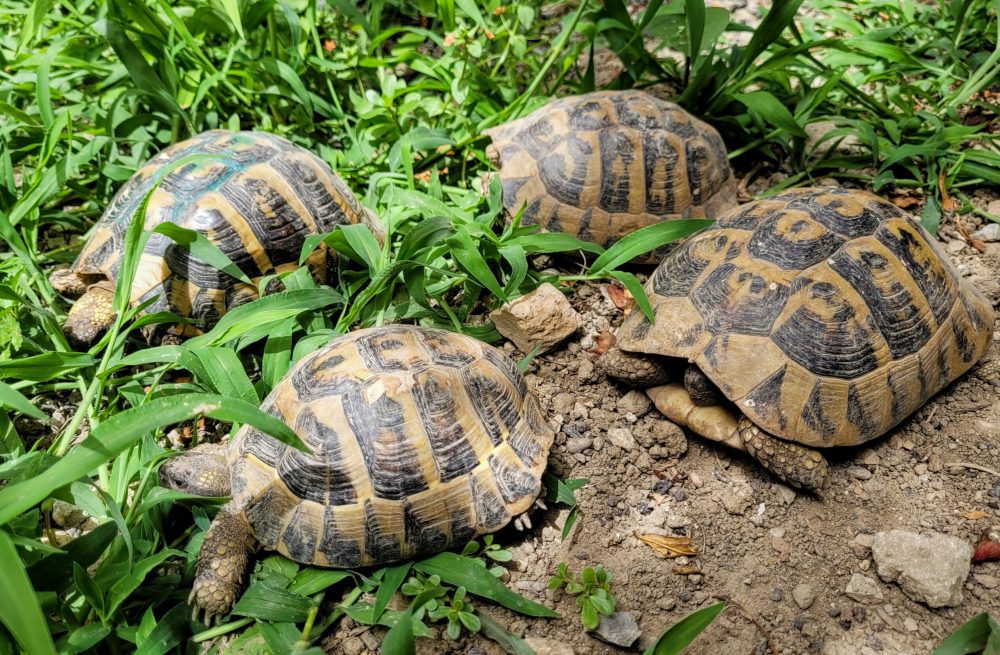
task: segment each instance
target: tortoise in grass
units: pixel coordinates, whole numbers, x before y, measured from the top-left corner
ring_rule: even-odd
[[[165,149],[138,171],[117,193],[72,266],[51,275],[53,288],[70,297],[78,297],[63,328],[72,344],[81,348],[91,344],[113,321],[112,301],[128,225],[153,187],[145,213],[146,230],[166,221],[202,233],[216,245],[255,283],[251,286],[197,259],[164,234],[152,233],[141,255],[131,292],[133,306],[157,296],[146,312],[168,311],[193,320],[191,325],[170,327],[167,331],[172,336],[190,336],[210,327],[229,309],[257,298],[256,283],[264,276],[296,269],[305,237],[330,231],[337,225],[364,222],[380,236],[379,220],[368,214],[342,180],[316,155],[278,136],[261,132],[231,132],[219,130],[206,132]],[[306,262],[315,275],[323,281],[329,251],[321,245]]]
[[[675,104],[657,98],[640,90],[596,92],[554,100],[525,117],[484,131],[493,140],[486,153],[499,168],[504,206],[512,214],[525,207],[521,223],[540,225],[545,231],[564,232],[606,247],[635,230],[670,219],[712,217],[736,205],[737,187],[722,139],[714,128],[695,118]],[[654,252],[640,261],[653,262],[657,256]]]
[[[541,490],[541,479],[554,433],[513,362],[498,350],[473,338],[441,330],[398,325],[354,331],[303,358],[275,387],[261,408],[286,422],[313,452],[305,454],[245,424],[227,446],[202,445],[160,467],[164,485],[206,496],[233,496],[212,522],[199,555],[191,599],[208,617],[225,615],[242,592],[253,553],[258,547],[277,551],[295,561],[325,567],[365,567],[431,554],[466,543],[479,534],[496,531],[530,508]]]
[[[645,286],[656,317],[651,323],[639,310],[632,311],[617,332],[617,342],[598,362],[610,376],[644,388],[658,409],[671,420],[703,436],[746,451],[768,469],[795,486],[815,491],[822,488],[828,465],[816,448],[857,445],[884,434],[967,370],[984,354],[991,340],[995,315],[988,299],[957,275],[933,238],[895,206],[869,193],[837,189],[800,189],[746,204],[723,215],[709,228],[687,240],[663,260]]]

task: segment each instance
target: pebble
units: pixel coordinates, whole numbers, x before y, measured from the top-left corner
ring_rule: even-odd
[[[595,375],[595,364],[589,359],[584,359],[580,361],[578,372],[578,378],[582,381],[589,381],[593,379]]]
[[[683,502],[687,497],[687,493],[682,488],[676,487],[670,491],[671,496],[678,502]]]
[[[745,513],[753,503],[753,489],[745,482],[739,482],[735,481],[725,488],[719,493],[717,498],[727,512],[733,515],[741,515]]]
[[[857,602],[869,604],[882,602],[883,598],[882,592],[875,580],[859,573],[854,573],[851,578],[845,590],[846,595]]]
[[[628,649],[641,635],[641,631],[635,618],[630,612],[616,612],[609,615],[602,615],[598,626],[593,632],[596,636],[607,643]]]
[[[568,644],[562,641],[537,637],[526,637],[524,641],[537,655],[575,655],[574,649]]]
[[[800,583],[793,589],[792,594],[793,601],[800,609],[805,610],[809,608],[814,602],[816,597],[816,593],[810,585],[804,583]]]
[[[971,234],[971,238],[986,242],[995,242],[1000,241],[1000,224],[991,222]]]
[[[864,481],[869,479],[872,477],[872,473],[866,468],[859,466],[853,465],[848,467],[847,471],[850,476],[856,479]]]
[[[529,352],[537,346],[541,348],[539,352],[545,352],[553,348],[579,328],[581,324],[581,317],[572,306],[564,294],[551,284],[545,283],[532,292],[518,298],[491,313],[490,317],[498,331],[505,337],[514,343],[521,352]],[[587,358],[581,361],[581,379],[593,378],[593,363]],[[582,373],[584,363],[590,365],[591,373],[585,378]]]
[[[1000,480],[997,480],[991,488],[987,493],[990,497],[991,496],[995,498],[1000,498]]]
[[[631,413],[638,417],[642,416],[649,412],[652,407],[652,402],[644,391],[632,390],[617,400],[617,407],[619,412],[625,414]]]
[[[927,532],[920,534],[902,530],[893,530],[876,533],[872,547],[872,553],[880,577],[887,582],[896,582],[907,596],[932,608],[955,606],[962,602],[962,588],[970,571],[971,545],[959,538],[936,532]]]
[[[1000,579],[992,575],[986,574],[980,574],[978,573],[973,575],[973,578],[981,585],[987,589],[993,589],[1000,586]]]
[[[694,488],[701,488],[704,484],[703,478],[699,474],[695,472],[689,472],[688,478]]]
[[[666,517],[664,524],[667,527],[671,529],[677,529],[685,527],[690,523],[689,518],[675,514],[671,514]]]
[[[769,597],[771,601],[776,602],[780,602],[783,600],[784,596],[782,589],[778,588],[774,588],[770,593]]]
[[[568,452],[573,454],[580,453],[591,447],[593,442],[592,438],[584,437],[573,437],[566,440],[566,448]]]
[[[653,487],[653,492],[662,495],[666,495],[670,491],[673,486],[673,481],[666,479],[658,480]]]
[[[626,451],[634,450],[637,446],[636,440],[628,428],[614,428],[607,431],[607,439],[614,445]]]

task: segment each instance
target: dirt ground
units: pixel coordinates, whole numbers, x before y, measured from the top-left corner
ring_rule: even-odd
[[[973,543],[986,528],[1000,523],[1000,478],[962,463],[1000,471],[1000,332],[995,330],[991,349],[975,368],[943,391],[892,432],[864,447],[825,451],[832,467],[822,500],[784,487],[751,459],[681,430],[660,416],[643,394],[611,383],[595,370],[594,337],[621,322],[622,312],[609,299],[605,285],[577,286],[570,300],[583,317],[584,327],[558,350],[536,358],[526,377],[558,430],[550,458],[550,470],[563,478],[588,478],[590,482],[577,493],[582,514],[567,541],[559,540],[567,510],[555,506],[535,517],[535,529],[523,534],[507,528],[497,539],[514,551],[509,586],[558,610],[562,619],[528,619],[481,602],[478,606],[520,636],[535,640],[539,655],[640,653],[667,627],[695,609],[727,598],[732,604],[687,652],[694,654],[743,653],[927,654],[958,626],[982,610],[1000,614],[1000,562],[973,565],[959,607],[933,610],[906,597],[897,585],[878,579],[865,536],[896,528],[918,532],[933,530]],[[619,610],[633,614],[643,634],[630,650],[611,647],[584,633],[573,597],[546,591],[546,583],[561,561],[575,570],[600,564],[613,571]],[[958,235],[952,219],[941,228],[941,238],[959,271],[997,303],[1000,299],[1000,243],[989,243],[981,254]],[[374,651],[381,636],[347,621],[325,642],[330,651],[356,654]],[[639,532],[691,536],[700,552],[688,561],[663,558],[636,537]],[[420,640],[419,653],[500,654],[498,646],[480,637],[453,643],[442,635],[440,639]],[[883,595],[882,602],[864,605],[847,597],[844,590],[854,572],[871,577]],[[791,592],[803,584],[815,598],[804,610]],[[974,199],[985,208],[998,197],[980,191]],[[698,573],[676,574],[678,566],[696,567]],[[509,343],[504,345],[514,358],[521,357]]]

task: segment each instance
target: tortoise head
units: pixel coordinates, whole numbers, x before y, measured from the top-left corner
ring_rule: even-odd
[[[226,444],[200,444],[181,456],[170,459],[163,463],[159,471],[161,483],[164,487],[191,494],[212,497],[223,497],[231,495],[231,483],[230,470],[225,456]]]
[[[60,269],[53,272],[49,278],[50,283],[55,290],[62,295],[72,298],[79,298],[94,284],[107,279],[103,274],[90,274],[82,273],[75,269],[70,268],[68,269]]]
[[[88,348],[106,330],[111,327],[115,319],[114,304],[114,285],[108,281],[92,284],[72,307],[63,326],[63,330],[70,344],[78,350]]]

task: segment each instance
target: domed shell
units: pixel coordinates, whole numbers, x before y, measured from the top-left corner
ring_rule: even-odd
[[[536,224],[548,231],[568,233],[606,247],[639,228],[680,217],[712,217],[736,205],[736,185],[723,141],[716,130],[675,105],[639,90],[597,92],[554,100],[524,118],[484,131],[494,141],[487,151],[500,166],[504,205],[512,214],[525,207],[522,224]]]
[[[301,360],[264,401],[263,409],[288,423],[313,452],[307,455],[247,425],[236,436],[229,449],[234,503],[245,513],[262,545],[297,561],[332,567],[370,566],[435,553],[506,525],[512,517],[526,511],[539,493],[553,432],[514,364],[501,351],[469,337],[440,330],[403,326],[388,326],[351,332]]]
[[[816,447],[857,444],[882,435],[976,363],[992,340],[993,306],[977,289],[957,275],[933,238],[895,206],[867,192],[834,189],[800,189],[747,204],[720,217],[711,227],[692,237],[665,258],[645,286],[656,315],[651,324],[638,309],[630,313],[619,330],[617,343],[623,350],[683,358],[696,364],[743,413],[761,428],[782,438]]]
[[[147,231],[166,221],[201,233],[221,249],[251,280],[297,268],[302,245],[308,235],[332,231],[335,226],[364,220],[364,209],[343,181],[318,157],[278,136],[261,132],[231,132],[218,130],[206,132],[169,147],[150,160],[117,192],[73,266],[74,272],[116,280],[127,228],[149,191],[159,182],[150,196],[144,217]],[[199,260],[164,234],[152,233],[142,253],[132,288],[131,301],[135,305],[155,296],[161,296],[146,311],[168,311],[197,320],[182,331],[193,335],[217,321],[238,296],[244,302],[257,296],[255,289]],[[315,251],[306,263],[317,277],[325,276],[327,253],[324,245]]]

